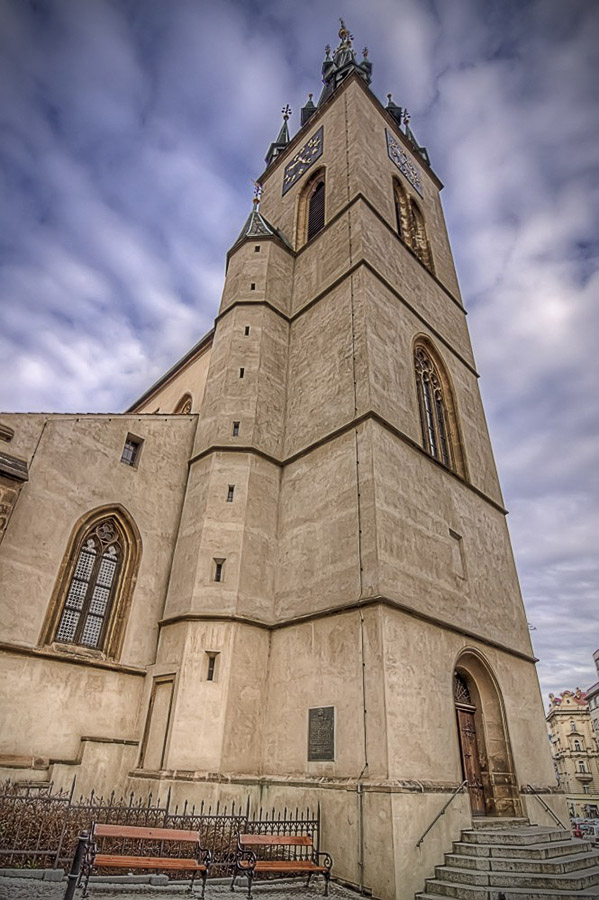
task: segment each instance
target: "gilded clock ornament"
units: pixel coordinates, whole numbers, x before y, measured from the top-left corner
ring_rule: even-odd
[[[284,195],[302,176],[323,153],[323,125],[318,130],[302,148],[298,152],[292,159],[285,168],[284,173],[282,194]]]
[[[386,128],[386,136],[388,153],[389,157],[420,196],[423,195],[422,185],[419,172],[399,143],[391,133]]]

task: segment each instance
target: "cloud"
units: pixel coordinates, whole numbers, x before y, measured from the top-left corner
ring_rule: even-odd
[[[0,98],[3,132],[0,160],[0,363],[0,406],[7,409],[122,410],[210,328],[223,286],[225,254],[248,214],[253,178],[261,172],[265,151],[279,129],[281,105],[291,102],[295,128],[308,91],[318,94],[324,43],[336,43],[338,8],[316,0],[176,1],[103,0],[5,3],[0,8]],[[597,45],[599,8],[582,0],[571,0],[566,11],[558,0],[452,0],[406,0],[399,9],[395,0],[347,0],[341,10],[360,48],[367,43],[374,66],[374,91],[410,108],[415,134],[428,146],[434,168],[446,184],[443,200],[474,345],[489,424],[508,507],[515,551],[545,692],[587,685],[595,679],[591,656],[598,643],[597,535],[597,258]]]

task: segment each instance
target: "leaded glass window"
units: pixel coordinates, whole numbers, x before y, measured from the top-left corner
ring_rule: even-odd
[[[447,407],[439,374],[431,358],[422,346],[416,346],[414,359],[423,439],[424,446],[428,453],[448,468],[454,468],[450,446]]]
[[[120,532],[113,518],[109,517],[96,524],[85,535],[80,545],[75,565],[54,639],[58,642],[76,644],[95,649],[101,649],[106,626],[117,587],[123,556],[123,547]]]

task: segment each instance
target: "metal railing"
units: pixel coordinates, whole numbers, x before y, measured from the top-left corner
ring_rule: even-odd
[[[537,791],[529,784],[526,784],[527,792],[531,794],[537,798],[544,808],[551,816],[554,820],[561,828],[565,830],[569,830],[561,821],[557,815],[546,803]]]
[[[113,793],[106,797],[95,795],[74,799],[74,782],[69,791],[54,793],[51,783],[39,790],[20,784],[0,783],[0,867],[69,867],[74,856],[79,834],[90,830],[92,822],[200,831],[201,844],[212,849],[214,862],[210,874],[225,874],[229,869],[235,854],[238,832],[277,834],[310,834],[318,850],[320,837],[320,811],[294,809],[268,810],[261,808],[251,811],[249,796],[244,806],[200,803],[197,807],[186,802],[180,807],[171,805],[170,789],[163,801],[150,793],[145,798],[133,795],[119,796]]]
[[[441,816],[445,814],[445,812],[452,802],[468,783],[465,779],[454,791],[449,799],[438,813],[424,832],[416,844],[416,848],[420,847],[424,839]]]

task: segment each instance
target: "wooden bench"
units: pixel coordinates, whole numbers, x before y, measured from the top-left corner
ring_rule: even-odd
[[[80,879],[84,881],[83,899],[88,896],[88,884],[92,868],[114,868],[130,870],[141,869],[180,871],[191,871],[192,880],[188,891],[192,892],[195,878],[200,873],[202,880],[202,898],[204,898],[206,879],[212,856],[211,851],[201,847],[199,832],[151,827],[131,826],[94,823],[87,844]],[[128,851],[131,842],[141,842],[150,840],[154,843],[186,843],[194,845],[194,856],[185,858],[162,856],[138,855]],[[98,852],[98,839],[112,839],[120,842],[119,852]]]
[[[236,878],[241,874],[248,877],[248,898],[251,898],[252,880],[256,872],[272,874],[307,875],[307,886],[313,874],[323,874],[325,881],[324,895],[328,897],[328,889],[333,859],[327,852],[316,852],[311,835],[289,835],[243,834],[239,833],[237,837],[238,846],[235,861],[235,868],[231,887],[234,891]],[[271,851],[265,856],[258,856],[267,849]]]

